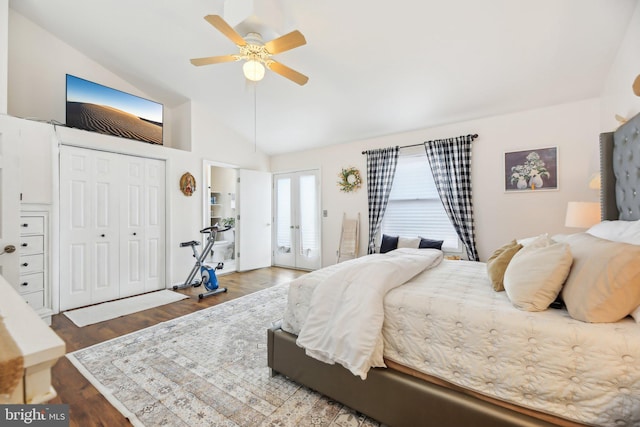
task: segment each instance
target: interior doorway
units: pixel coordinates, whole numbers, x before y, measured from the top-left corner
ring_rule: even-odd
[[[216,240],[213,248],[207,256],[205,263],[215,266],[222,262],[223,268],[216,273],[223,274],[237,271],[236,254],[236,221],[237,213],[236,209],[237,169],[232,165],[208,161],[204,161],[203,169],[204,173],[203,181],[205,185],[203,204],[203,228],[217,225],[222,228],[231,227],[228,231],[217,233]]]

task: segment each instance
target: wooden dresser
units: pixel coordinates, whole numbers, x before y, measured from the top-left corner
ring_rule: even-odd
[[[9,397],[8,401],[3,399],[2,403],[17,403],[36,404],[46,402],[57,395],[51,384],[51,369],[60,357],[65,356],[65,343],[45,322],[23,298],[4,278],[0,275],[0,315],[7,330],[19,348],[23,358],[24,373],[17,387]]]

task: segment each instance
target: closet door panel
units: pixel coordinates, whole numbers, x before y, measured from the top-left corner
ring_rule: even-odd
[[[61,147],[61,174],[61,273],[61,310],[73,308],[165,288],[165,162],[156,160],[70,147]]]
[[[90,301],[88,283],[89,285],[88,265],[89,267],[89,256],[86,244],[70,244],[70,256],[68,260],[69,264],[65,270],[70,273],[70,279],[67,279],[69,282],[71,296],[77,296],[78,301],[81,299],[87,305]],[[85,294],[86,298],[81,298],[78,294]]]
[[[117,155],[69,147],[62,147],[60,157],[60,178],[61,182],[60,201],[60,247],[61,251],[60,280],[60,309],[64,310],[117,298],[118,290],[118,194],[113,184],[114,177],[118,176]]]
[[[121,187],[123,196],[120,213],[122,219],[120,235],[121,245],[120,296],[124,297],[145,292],[144,275],[145,254],[144,247],[144,212],[145,208],[144,203],[145,159],[136,157],[126,156],[124,160]]]
[[[145,218],[144,222],[145,230],[145,243],[146,255],[145,264],[145,291],[150,291],[165,288],[164,271],[165,261],[165,213],[166,209],[165,196],[165,162],[160,160],[146,159],[145,178]]]
[[[91,221],[93,205],[91,201],[90,185],[92,180],[91,159],[87,152],[70,149],[61,150],[61,160],[60,230],[61,259],[60,274],[60,310],[91,304],[91,283],[93,260],[92,252],[90,248],[95,239],[95,235],[92,231]]]
[[[95,152],[93,155],[95,175],[92,194],[95,208],[91,222],[93,226],[94,252],[94,264],[92,282],[92,304],[119,298],[119,232],[120,228],[119,209],[119,194],[118,181],[120,176],[119,163],[119,156],[113,153]]]

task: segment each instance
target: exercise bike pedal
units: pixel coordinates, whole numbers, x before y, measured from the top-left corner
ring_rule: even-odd
[[[219,270],[224,268],[224,264],[223,262],[219,262],[214,269]]]

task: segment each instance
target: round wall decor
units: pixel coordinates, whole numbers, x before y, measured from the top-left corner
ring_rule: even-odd
[[[180,180],[180,190],[187,196],[191,196],[196,190],[196,181],[192,174],[188,173],[183,174]]]
[[[341,191],[346,192],[351,192],[356,190],[362,186],[362,180],[359,172],[354,166],[349,168],[343,168],[339,175],[340,180],[338,182]]]

